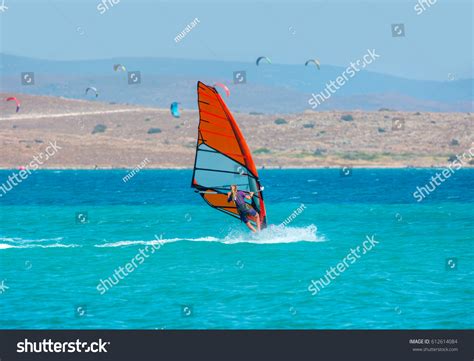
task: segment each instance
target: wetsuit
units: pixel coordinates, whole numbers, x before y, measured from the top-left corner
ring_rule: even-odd
[[[245,192],[241,191],[237,191],[236,195],[236,199],[234,200],[242,222],[247,223],[249,222],[248,216],[256,217],[257,213],[249,204],[245,202],[245,198],[246,196]],[[231,193],[228,198],[227,202],[231,202],[232,198],[232,193]]]

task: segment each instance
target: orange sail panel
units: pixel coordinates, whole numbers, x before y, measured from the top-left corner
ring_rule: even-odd
[[[198,101],[200,122],[199,122],[196,154],[192,181],[192,185],[209,205],[227,214],[239,218],[239,214],[233,202],[227,202],[227,194],[232,184],[236,184],[241,191],[254,193],[250,203],[259,214],[262,221],[262,226],[266,227],[266,214],[262,191],[256,168],[247,144],[235,120],[221,97],[215,88],[198,81]]]

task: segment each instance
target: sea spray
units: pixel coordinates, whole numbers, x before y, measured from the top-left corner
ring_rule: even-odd
[[[271,225],[265,229],[258,233],[238,232],[231,232],[222,242],[228,244],[243,243],[266,244],[292,243],[301,242],[321,242],[325,241],[324,237],[319,237],[316,235],[317,231],[317,227],[313,224],[305,227],[287,227],[280,225]]]

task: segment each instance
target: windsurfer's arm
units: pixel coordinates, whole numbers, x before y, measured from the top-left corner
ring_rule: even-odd
[[[231,202],[231,197],[232,199],[231,194],[231,192],[228,192],[227,195],[228,196],[227,201],[228,203]]]
[[[251,192],[244,197],[247,199],[252,199],[252,198],[254,194],[254,192]]]

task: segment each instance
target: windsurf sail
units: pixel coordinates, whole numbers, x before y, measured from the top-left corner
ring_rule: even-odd
[[[249,193],[254,192],[250,203],[260,216],[262,229],[266,227],[266,213],[262,188],[259,180],[257,171],[248,146],[235,120],[221,97],[215,88],[198,81],[197,88],[198,96],[199,118],[198,134],[195,161],[191,186],[195,189],[210,206],[236,218],[240,218],[234,202],[227,202],[227,195],[232,184],[236,184],[239,190]]]

